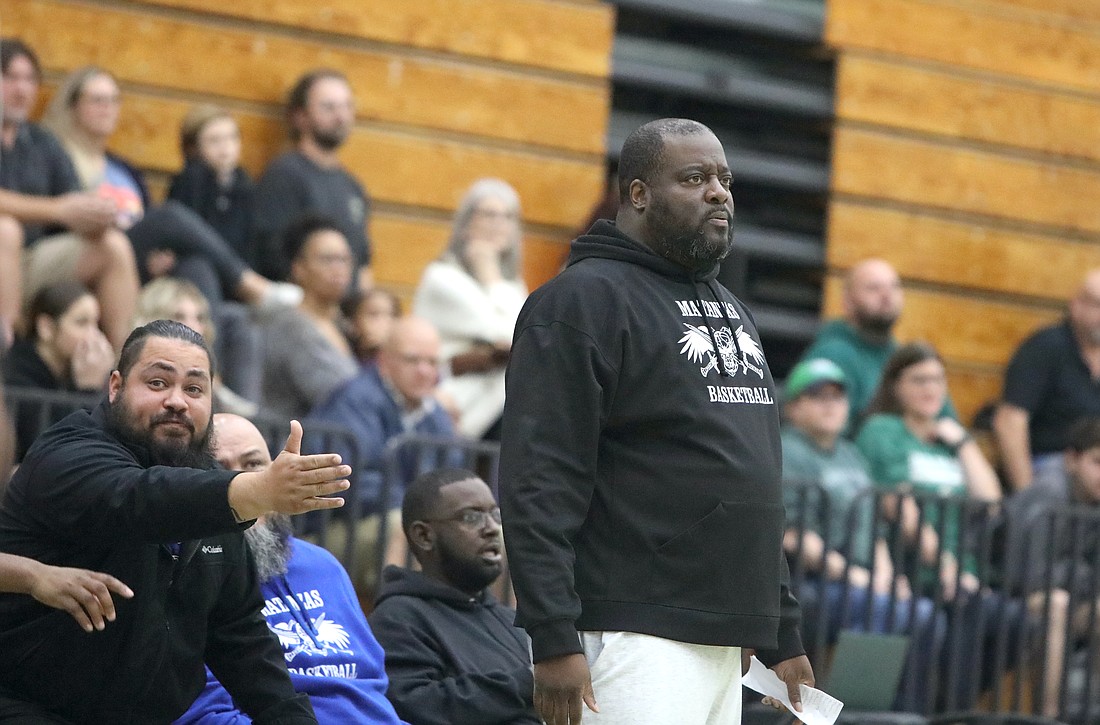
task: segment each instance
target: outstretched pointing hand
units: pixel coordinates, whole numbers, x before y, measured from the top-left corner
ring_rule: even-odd
[[[300,455],[303,428],[297,420],[293,420],[287,442],[283,450],[265,471],[241,472],[231,482],[229,488],[229,504],[238,521],[247,521],[269,512],[297,514],[320,509],[341,507],[344,503],[344,498],[327,496],[347,489],[351,485],[345,478],[351,474],[350,466],[342,465],[340,456],[335,454]]]

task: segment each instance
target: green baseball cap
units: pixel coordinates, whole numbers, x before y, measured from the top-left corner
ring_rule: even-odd
[[[792,400],[811,389],[826,383],[837,384],[846,390],[848,385],[846,377],[842,369],[830,360],[823,358],[816,358],[800,362],[793,368],[786,380],[785,393],[788,400]]]

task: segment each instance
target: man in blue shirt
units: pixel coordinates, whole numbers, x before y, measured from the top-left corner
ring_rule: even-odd
[[[368,723],[374,725],[388,725],[401,723],[385,695],[388,684],[382,650],[368,626],[345,570],[327,550],[293,537],[288,516],[269,513],[244,533],[257,569],[265,605],[263,611],[268,627],[278,636],[295,691],[309,695],[319,724]],[[217,461],[230,470],[257,471],[271,466],[271,458],[262,435],[247,419],[229,413],[214,416]],[[252,721],[237,709],[228,692],[208,671],[206,688],[178,723],[241,725]]]
[[[456,452],[419,457],[407,451],[398,458],[398,480],[391,482],[391,489],[383,492],[384,457],[388,442],[402,434],[411,433],[446,439],[456,436],[452,421],[435,397],[440,374],[441,346],[439,334],[431,323],[421,318],[409,316],[397,321],[379,353],[377,364],[366,366],[361,373],[336,390],[310,413],[310,419],[340,424],[355,434],[356,451],[341,451],[339,445],[331,446],[347,460],[356,461],[354,489],[360,508],[350,510],[366,518],[357,523],[356,540],[362,545],[357,553],[352,578],[359,590],[369,590],[377,574],[377,551],[370,548],[378,538],[378,525],[381,515],[388,518],[385,563],[400,564],[406,561],[407,547],[401,528],[399,511],[406,486],[419,472],[444,465],[456,465],[462,461]],[[342,515],[328,533],[328,544],[339,551],[348,517]]]

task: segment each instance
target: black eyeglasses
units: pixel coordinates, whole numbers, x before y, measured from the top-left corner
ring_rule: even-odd
[[[464,526],[471,528],[481,528],[485,526],[488,519],[499,525],[502,521],[500,508],[494,508],[488,511],[476,509],[466,509],[448,518],[424,519],[427,522],[456,522]]]

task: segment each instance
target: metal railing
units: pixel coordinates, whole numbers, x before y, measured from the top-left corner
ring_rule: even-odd
[[[815,672],[827,677],[829,651],[840,629],[908,635],[910,651],[896,707],[928,715],[981,710],[990,713],[1039,716],[1045,713],[1068,723],[1100,723],[1100,633],[1098,605],[1100,574],[1100,512],[1087,507],[1056,508],[1025,526],[1005,505],[956,498],[909,495],[917,505],[917,519],[907,528],[898,516],[888,516],[899,499],[879,491],[865,491],[841,518],[845,525],[830,531],[830,499],[816,482],[798,485],[798,503],[788,509],[788,528],[796,545],[788,548],[793,590],[804,604],[804,634]],[[849,582],[853,552],[873,548],[875,542],[886,548],[895,575],[876,616],[874,597]],[[841,597],[827,597],[826,556],[830,550],[845,555],[845,570],[831,585],[843,589]],[[804,555],[802,535],[814,517],[823,524],[815,528],[825,542],[819,561]],[[922,554],[917,537],[926,524],[936,533],[935,544]],[[868,562],[869,580],[874,583],[881,562],[872,556]],[[952,576],[942,574],[944,558],[959,562]],[[865,601],[855,620],[850,602]],[[855,531],[873,537],[873,541],[855,541]],[[979,589],[965,591],[974,576]],[[912,590],[912,597],[904,597],[905,581]],[[1050,646],[1060,638],[1065,648]],[[1066,580],[1077,584],[1063,589]]]

